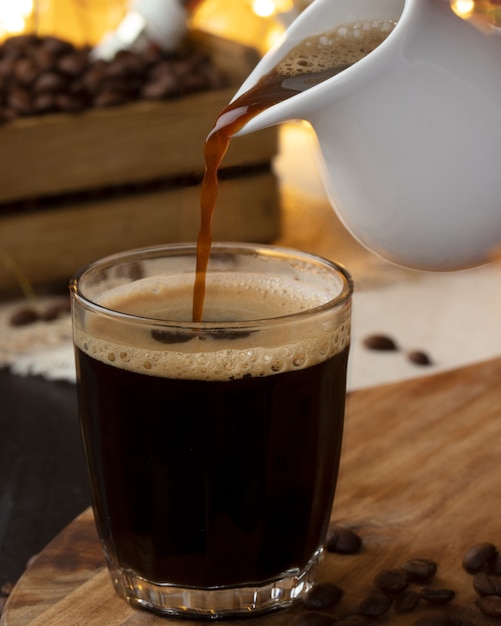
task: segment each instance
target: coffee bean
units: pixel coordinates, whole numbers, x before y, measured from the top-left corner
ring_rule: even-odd
[[[13,110],[20,115],[29,115],[33,113],[33,109],[29,92],[26,88],[16,87],[12,87],[7,94],[6,101],[7,105]]]
[[[23,326],[31,324],[39,320],[39,316],[36,310],[29,307],[17,309],[10,318],[10,325],[15,326]]]
[[[15,585],[11,582],[4,582],[0,588],[0,595],[6,596],[10,595]]]
[[[405,572],[398,570],[383,570],[376,575],[374,579],[374,585],[381,591],[389,593],[399,593],[405,590],[408,585],[408,578]]]
[[[38,72],[42,72],[49,71],[54,69],[56,64],[56,56],[50,49],[45,47],[39,44],[36,48],[31,51],[30,55],[38,71]]]
[[[405,562],[402,566],[402,568],[406,573],[410,581],[423,582],[429,580],[436,574],[437,568],[436,562],[432,560],[424,558],[415,558]]]
[[[374,334],[365,338],[363,343],[365,347],[371,350],[380,351],[395,351],[399,349],[395,341],[390,337],[386,335],[380,334]]]
[[[451,619],[447,616],[439,616],[436,615],[432,616],[426,616],[420,617],[415,623],[414,621],[414,626],[453,626]]]
[[[455,591],[451,589],[441,588],[435,589],[429,588],[425,588],[420,591],[421,598],[430,604],[435,606],[447,604],[453,600],[455,596]]]
[[[354,554],[360,551],[362,544],[361,538],[353,530],[335,525],[331,525],[328,530],[325,546],[328,552],[343,554]]]
[[[380,617],[389,611],[392,603],[391,599],[386,595],[378,591],[369,592],[369,593],[362,601],[359,606],[358,610],[361,615],[369,617]]]
[[[27,58],[21,58],[16,61],[13,68],[13,76],[16,82],[20,85],[24,87],[29,87],[34,81],[38,74],[38,70],[35,64],[31,59]]]
[[[183,78],[181,83],[182,87],[182,93],[187,94],[203,90],[207,84],[207,80],[204,74],[199,72],[196,72]]]
[[[418,604],[420,600],[420,595],[416,591],[410,590],[406,590],[398,596],[395,602],[394,608],[397,613],[402,613],[409,612],[415,609]]]
[[[338,586],[330,581],[316,583],[303,600],[303,604],[308,608],[315,609],[326,609],[335,606],[340,600],[343,594],[343,590]]]
[[[105,61],[97,61],[84,72],[81,80],[84,87],[88,92],[92,94],[96,93],[107,78],[107,73]]]
[[[484,572],[477,572],[473,579],[473,586],[478,595],[482,596],[494,595],[501,596],[501,580],[494,576],[488,574]]]
[[[168,74],[148,83],[141,89],[141,97],[147,100],[154,100],[178,96],[182,93],[182,85],[178,78],[172,74]]]
[[[432,360],[426,352],[418,350],[408,352],[407,357],[409,361],[417,365],[423,366],[427,366],[432,365]]]
[[[79,98],[69,94],[61,93],[55,95],[54,99],[55,105],[58,111],[69,113],[74,113],[80,111],[84,108],[84,102]]]
[[[57,108],[54,94],[48,93],[41,93],[36,95],[32,104],[34,114],[42,114],[51,112],[56,110]]]
[[[53,93],[60,92],[66,88],[68,83],[60,74],[54,71],[48,71],[40,74],[33,85],[33,90],[36,92],[49,92]]]
[[[65,75],[72,77],[78,76],[82,74],[88,63],[87,55],[84,54],[80,51],[72,51],[62,55],[58,60],[56,66],[59,71]]]
[[[117,106],[125,103],[126,99],[123,94],[117,91],[109,89],[104,89],[98,93],[93,100],[93,105],[98,108],[105,108],[113,106]]]
[[[487,596],[477,600],[476,603],[477,606],[483,614],[489,617],[497,618],[501,618],[501,598],[497,596]]]
[[[469,573],[475,573],[479,571],[488,564],[488,562],[496,556],[496,548],[492,543],[486,542],[478,543],[469,548],[465,553],[463,557],[463,568]]]
[[[173,60],[161,60],[154,65],[150,70],[148,77],[148,80],[153,81],[153,82],[166,76],[176,76],[175,65]]]
[[[13,50],[20,52],[27,52],[30,48],[38,43],[38,37],[33,34],[22,34],[10,37],[4,41],[4,51],[7,53]]]
[[[301,615],[293,622],[294,626],[331,626],[335,624],[337,625],[337,620],[332,616],[326,613],[318,612],[308,612]]]

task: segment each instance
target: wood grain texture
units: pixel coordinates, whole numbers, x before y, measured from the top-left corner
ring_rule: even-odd
[[[192,241],[196,240],[200,223],[200,186],[174,187],[164,190],[96,201],[89,203],[75,203],[39,211],[14,213],[0,217],[0,252],[9,256],[27,279],[34,284],[57,279],[67,279],[80,267],[103,256],[127,249],[173,242]],[[270,242],[280,233],[280,221],[278,181],[269,169],[264,169],[221,181],[218,205],[214,220],[214,238],[222,241],[247,241]],[[17,277],[6,264],[0,263],[0,289],[14,289],[17,285]]]
[[[91,110],[78,114],[57,114],[38,117],[21,118],[3,126],[0,130],[0,161],[2,165],[0,176],[0,203],[28,198],[54,195],[76,191],[204,172],[203,147],[205,139],[218,115],[234,94],[235,87],[190,95],[171,101],[135,103],[112,108]],[[243,137],[231,147],[225,160],[225,167],[269,162],[277,150],[277,129],[268,129],[256,134]]]
[[[501,542],[499,515],[501,502],[499,442],[501,438],[501,358],[433,376],[359,391],[349,395],[344,446],[339,484],[333,511],[333,520],[356,529],[363,538],[364,548],[358,555],[346,556],[328,554],[322,562],[320,578],[336,581],[346,591],[335,615],[341,615],[354,609],[371,586],[374,575],[383,568],[395,568],[411,557],[428,557],[439,561],[439,570],[433,587],[453,587],[458,594],[448,610],[455,615],[471,619],[476,626],[485,626],[500,623],[481,616],[476,606],[471,576],[462,570],[461,563],[463,552],[477,541]],[[105,569],[90,511],[85,511],[42,552],[14,589],[0,623],[4,626],[42,625],[57,626],[72,624],[119,626],[144,626],[180,623],[131,609],[115,595]],[[394,615],[371,623],[410,626],[420,615],[444,613],[444,609],[420,606],[413,614]],[[297,607],[292,610],[245,622],[257,626],[287,626],[302,609]]]

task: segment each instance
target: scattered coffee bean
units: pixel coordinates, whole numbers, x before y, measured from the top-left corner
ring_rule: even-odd
[[[455,591],[451,589],[441,588],[434,589],[430,588],[425,588],[420,591],[421,598],[430,604],[436,606],[447,604],[453,600],[455,596]]]
[[[414,364],[422,366],[427,366],[432,365],[432,360],[426,352],[418,350],[408,352],[407,356],[408,360]]]
[[[325,609],[334,607],[340,600],[343,594],[343,590],[337,585],[331,582],[326,581],[315,584],[306,596],[303,601],[304,606],[311,609]]]
[[[394,610],[398,613],[402,613],[409,612],[415,609],[418,604],[420,600],[420,595],[415,591],[407,589],[400,594],[395,601]]]
[[[496,548],[492,543],[486,542],[478,543],[469,548],[465,553],[463,557],[463,568],[469,573],[474,573],[478,572],[489,563],[489,561],[495,558],[497,552]]]
[[[325,547],[330,552],[342,554],[354,554],[360,551],[362,544],[361,538],[359,536],[356,532],[350,529],[335,525],[331,525],[328,530]]]
[[[15,326],[23,326],[31,324],[39,320],[39,315],[35,309],[28,307],[22,308],[13,313],[10,319],[10,325]]]
[[[388,593],[400,593],[406,589],[408,585],[408,578],[405,572],[400,570],[383,570],[376,575],[374,579],[374,585],[381,591]]]
[[[386,595],[378,591],[369,592],[369,593],[362,601],[359,606],[358,610],[361,615],[369,617],[380,617],[389,611],[393,600]]]
[[[12,591],[15,585],[11,582],[4,582],[0,588],[0,595],[5,596],[9,596]]]
[[[380,351],[394,351],[398,350],[396,342],[390,337],[386,335],[380,334],[374,334],[365,338],[363,343],[365,347],[371,350]]]
[[[473,586],[475,590],[481,597],[486,596],[492,595],[501,596],[501,580],[494,576],[488,574],[484,572],[477,572],[473,579]]]
[[[501,618],[501,598],[497,596],[487,596],[477,600],[476,603],[477,606],[483,614],[489,617],[496,618]]]
[[[336,618],[326,613],[311,611],[313,612],[308,612],[301,615],[296,619],[294,621],[294,626],[331,626],[335,624],[337,625],[337,621]]]
[[[432,560],[424,558],[415,558],[406,562],[402,565],[402,569],[407,573],[409,580],[416,582],[423,582],[431,579],[436,574],[437,568],[436,562]]]

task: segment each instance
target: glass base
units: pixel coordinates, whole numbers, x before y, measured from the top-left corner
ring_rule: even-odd
[[[277,579],[250,586],[206,588],[184,588],[169,584],[160,584],[145,580],[131,571],[122,571],[110,565],[110,572],[116,593],[132,606],[166,616],[206,620],[245,618],[286,608],[298,602],[311,588],[314,582],[314,575],[320,556],[320,551],[301,572],[287,572]]]

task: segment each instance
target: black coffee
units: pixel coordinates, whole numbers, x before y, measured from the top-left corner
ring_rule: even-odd
[[[186,586],[236,585],[272,579],[289,570],[302,570],[322,543],[335,489],[343,425],[349,328],[341,326],[297,343],[287,334],[281,344],[279,327],[268,338],[259,331],[222,340],[203,333],[166,346],[167,337],[148,334],[119,338],[100,324],[98,341],[89,334],[76,334],[80,412],[93,489],[96,520],[109,560],[151,581]],[[288,300],[291,307],[308,294],[273,294],[273,288],[261,304],[255,294],[234,299],[233,308],[267,307],[263,314],[269,314],[274,304]],[[141,307],[141,298],[134,296],[132,304],[118,308],[134,311]],[[209,291],[217,302],[222,297],[217,285]],[[191,288],[187,286],[185,300],[191,304]],[[145,301],[146,310],[156,306]],[[162,293],[158,302],[166,303]]]

